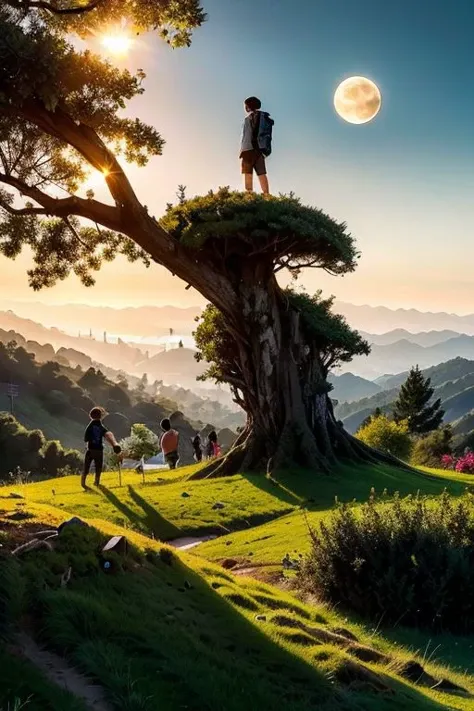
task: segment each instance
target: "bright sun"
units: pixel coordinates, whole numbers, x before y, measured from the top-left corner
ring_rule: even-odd
[[[131,37],[121,30],[114,33],[107,34],[101,37],[101,45],[113,55],[126,55],[129,51],[132,45],[133,41]]]

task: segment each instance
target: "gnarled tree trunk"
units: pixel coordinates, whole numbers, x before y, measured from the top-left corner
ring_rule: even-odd
[[[278,285],[273,272],[262,265],[251,263],[243,267],[235,281],[238,310],[231,317],[232,332],[228,335],[236,341],[236,367],[240,375],[231,381],[237,399],[247,414],[247,424],[234,446],[226,456],[209,464],[195,474],[195,479],[230,474],[237,471],[264,470],[272,474],[295,465],[316,471],[328,473],[334,463],[342,459],[395,462],[393,458],[371,450],[344,431],[342,424],[336,421],[328,392],[327,374],[313,343],[306,338],[298,311],[291,307],[284,293]]]

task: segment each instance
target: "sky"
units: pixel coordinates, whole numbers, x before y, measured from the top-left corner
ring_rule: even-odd
[[[310,293],[319,288],[345,302],[427,310],[473,313],[474,209],[474,85],[472,81],[474,4],[471,0],[442,1],[384,0],[203,0],[209,21],[196,32],[190,49],[173,51],[153,36],[141,37],[122,65],[146,70],[146,91],[126,111],[154,125],[167,141],[163,153],[144,168],[127,169],[139,196],[155,216],[161,215],[167,202],[174,200],[178,184],[185,184],[188,197],[225,184],[240,190],[239,143],[245,96],[258,95],[275,120],[272,157],[267,162],[272,193],[295,192],[304,201],[347,223],[362,254],[356,274],[333,278],[317,270],[305,273],[301,280]],[[118,260],[99,273],[96,286],[86,290],[75,278],[35,295],[26,283],[27,254],[14,263],[1,258],[0,307],[5,300],[84,303],[117,306],[148,304],[199,305],[203,298],[160,267],[131,266]],[[348,124],[335,113],[332,97],[340,81],[354,74],[375,80],[382,94],[382,109],[372,122],[362,125]],[[94,187],[98,199],[106,194],[98,182]]]

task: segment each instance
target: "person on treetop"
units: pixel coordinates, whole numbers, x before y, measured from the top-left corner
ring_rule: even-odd
[[[161,423],[161,428],[164,434],[162,436],[160,442],[160,446],[163,453],[165,462],[167,463],[170,469],[175,469],[179,461],[179,455],[178,451],[179,441],[179,434],[176,430],[172,429],[169,418],[164,418]]]
[[[87,444],[87,447],[84,460],[84,468],[81,480],[81,484],[82,488],[87,489],[86,482],[86,478],[90,471],[90,467],[94,462],[95,470],[95,486],[100,486],[100,479],[103,468],[103,459],[104,451],[103,440],[106,439],[108,443],[112,446],[114,453],[120,455],[122,451],[113,434],[104,425],[102,420],[106,413],[101,407],[94,407],[90,412],[90,421],[85,431],[84,440]]]
[[[261,101],[256,97],[250,97],[245,100],[244,105],[247,116],[244,121],[242,135],[240,152],[241,166],[241,171],[244,176],[245,191],[253,192],[253,171],[257,174],[263,194],[269,195],[269,185],[266,167],[266,159],[271,153],[272,129],[274,122],[267,112],[261,111]]]

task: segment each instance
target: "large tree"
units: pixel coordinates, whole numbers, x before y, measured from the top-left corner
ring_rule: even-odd
[[[87,286],[93,284],[93,273],[118,254],[162,265],[200,292],[213,306],[206,319],[215,323],[216,351],[208,354],[247,412],[249,422],[224,462],[214,463],[206,473],[266,465],[272,471],[292,461],[324,471],[339,457],[374,459],[382,457],[348,435],[334,419],[326,377],[329,368],[357,353],[368,353],[368,347],[341,317],[331,314],[332,301],[280,289],[276,273],[287,269],[296,278],[302,268],[317,268],[338,276],[353,271],[358,260],[354,242],[345,225],[310,207],[304,207],[294,196],[267,199],[224,191],[187,201],[182,197],[158,223],[138,199],[116,155],[144,166],[149,157],[160,153],[164,141],[153,127],[120,115],[127,102],[143,92],[143,72],[133,76],[88,51],[80,53],[68,39],[74,32],[82,36],[101,32],[107,24],[127,16],[136,31],[155,31],[174,46],[189,45],[192,31],[206,19],[197,0],[0,0],[0,251],[8,257],[16,257],[25,245],[31,249],[36,265],[28,274],[33,289],[49,286],[75,272]],[[90,192],[85,199],[76,193],[88,169],[102,170],[113,204],[98,202]],[[220,347],[230,351],[221,359]]]

